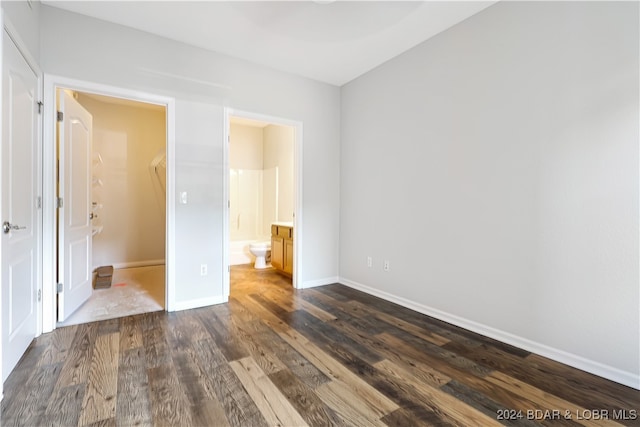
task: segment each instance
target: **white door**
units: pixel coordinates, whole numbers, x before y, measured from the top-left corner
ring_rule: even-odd
[[[92,142],[92,116],[66,91],[58,90],[59,109],[62,119],[58,123],[59,147],[59,197],[62,199],[58,214],[59,246],[58,279],[62,284],[62,292],[58,294],[58,321],[62,322],[90,297],[92,290],[92,225],[90,216],[91,212],[92,174],[91,170]]]
[[[38,79],[6,32],[3,38],[3,74],[2,101],[3,105],[2,124],[2,229],[0,233],[2,241],[1,279],[2,299],[2,381],[6,379],[37,333],[38,305],[38,289],[40,281],[38,277],[38,240],[40,231],[38,191],[39,161],[37,87]]]

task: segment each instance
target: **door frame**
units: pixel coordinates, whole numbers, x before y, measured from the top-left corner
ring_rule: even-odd
[[[4,12],[0,7],[0,21],[2,29],[0,32],[0,66],[4,61],[4,54],[3,47],[4,37],[8,36],[15,45],[22,56],[37,78],[37,91],[36,98],[41,102],[43,94],[43,74],[37,62],[29,50],[26,44],[20,36],[18,31]],[[44,291],[42,287],[42,280],[44,272],[43,265],[43,220],[44,218],[43,209],[39,209],[39,217],[37,223],[38,227],[36,241],[36,261],[37,267],[36,279],[39,283],[37,288],[40,292]],[[43,157],[43,118],[41,115],[38,121],[37,138],[37,147],[36,151],[38,158],[35,177],[38,187],[38,194],[42,201],[43,191],[43,177],[42,173]],[[36,337],[42,333],[42,298],[37,302]],[[0,380],[0,400],[2,400],[3,394],[3,382]],[[0,362],[3,356],[2,340],[0,340]],[[2,323],[2,316],[0,316],[0,332],[4,326]],[[0,363],[0,379],[4,376]],[[0,293],[0,313],[2,309],[1,291]],[[0,105],[0,119],[2,116],[3,106]],[[0,135],[2,130],[2,120],[0,120]],[[2,85],[0,85],[0,98],[2,95]],[[1,174],[0,172],[0,186],[2,185]],[[0,248],[0,259],[3,256]],[[0,262],[0,269],[3,267]]]
[[[174,264],[175,256],[175,109],[175,98],[157,95],[129,89],[85,81],[67,77],[44,74],[44,109],[43,162],[42,175],[46,184],[43,187],[43,272],[42,311],[42,332],[50,332],[56,328],[57,320],[56,304],[57,248],[56,234],[57,230],[56,211],[56,125],[56,88],[62,88],[153,104],[162,105],[166,107],[166,144],[167,166],[166,197],[165,284],[165,311],[173,311],[175,303],[175,291],[176,281]]]
[[[235,117],[264,122],[276,125],[289,126],[294,128],[294,183],[294,214],[293,223],[295,234],[293,261],[292,286],[297,289],[303,287],[301,271],[303,263],[302,241],[303,232],[302,221],[303,215],[302,206],[303,172],[303,122],[294,120],[227,107],[224,110],[225,133],[224,138],[224,167],[223,196],[226,204],[223,222],[223,239],[224,243],[223,262],[227,269],[227,273],[223,275],[223,291],[226,300],[230,293],[230,232],[229,228],[230,220],[230,208],[229,204],[230,196],[230,172],[229,155],[230,133],[230,117]]]

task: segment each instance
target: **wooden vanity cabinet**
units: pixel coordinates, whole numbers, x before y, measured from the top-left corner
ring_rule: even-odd
[[[284,264],[283,269],[285,273],[292,275],[293,269],[293,240],[284,240]]]
[[[292,275],[293,269],[293,228],[288,226],[276,225],[271,225],[271,264],[273,268],[288,275]]]

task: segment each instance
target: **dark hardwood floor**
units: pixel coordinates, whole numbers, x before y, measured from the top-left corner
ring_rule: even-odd
[[[640,392],[456,327],[338,284],[299,291],[292,290],[289,280],[273,271],[257,271],[248,266],[232,268],[232,295],[228,304],[174,313],[159,312],[61,328],[37,338],[4,384],[1,426],[131,426],[135,425],[210,426],[393,426],[588,425],[640,425]]]

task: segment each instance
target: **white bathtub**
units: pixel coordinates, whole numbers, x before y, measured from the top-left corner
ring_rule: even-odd
[[[230,241],[229,259],[230,265],[250,264],[255,262],[255,256],[252,255],[249,250],[249,244],[256,242],[270,241],[270,237],[266,237],[261,239],[249,240]]]

